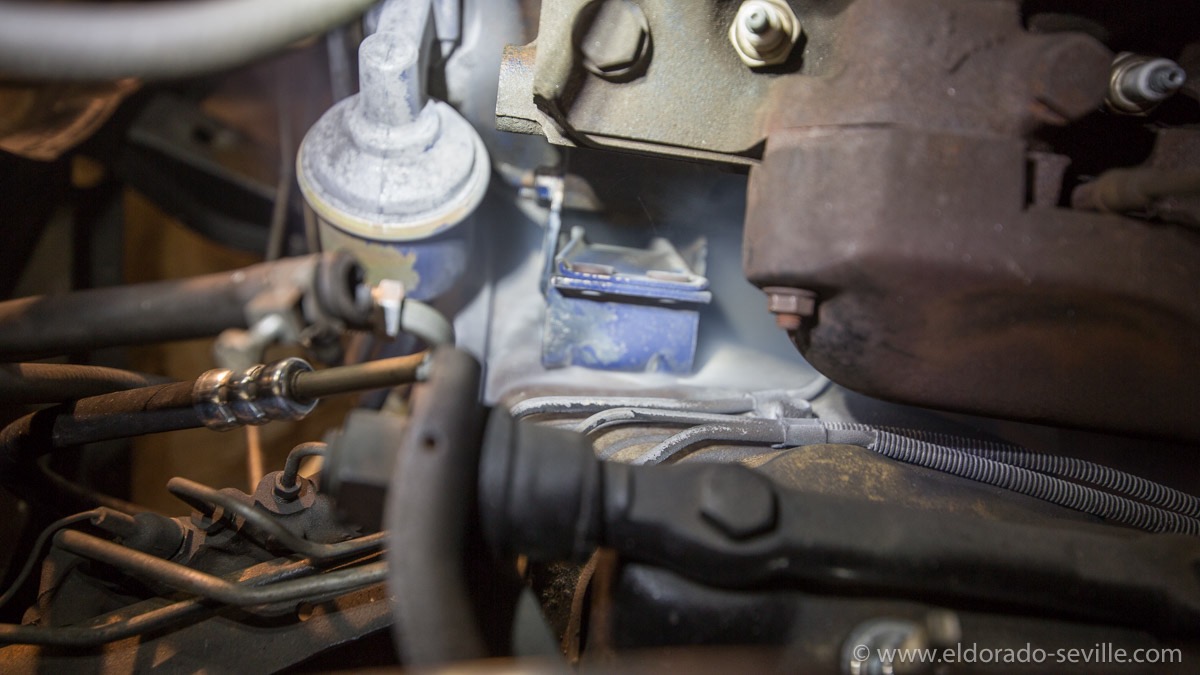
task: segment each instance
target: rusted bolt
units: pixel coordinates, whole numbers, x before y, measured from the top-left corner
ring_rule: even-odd
[[[729,31],[730,40],[743,62],[753,68],[780,64],[787,60],[802,31],[801,24],[786,0],[745,0],[739,9]]]
[[[801,328],[803,319],[814,315],[816,308],[816,294],[809,290],[786,287],[767,287],[762,290],[767,294],[769,311],[776,315],[777,325],[782,329],[789,331],[795,331]]]
[[[1099,108],[1107,93],[1112,53],[1095,39],[1083,34],[1043,36],[1046,43],[1038,50],[1030,82],[1034,116],[1045,123],[1061,126],[1078,119]]]
[[[734,539],[745,539],[768,532],[774,528],[777,517],[777,505],[773,486],[767,478],[751,469],[728,470],[732,467],[714,467],[708,470],[701,485],[700,512],[704,519],[727,536]]]
[[[580,24],[584,29],[579,33],[578,46],[583,58],[583,65],[591,72],[608,80],[621,80],[637,76],[643,68],[649,52],[651,37],[648,23],[639,6],[629,0],[600,0],[588,6],[580,16]]]

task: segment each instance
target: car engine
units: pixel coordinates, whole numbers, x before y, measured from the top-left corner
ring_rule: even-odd
[[[0,672],[387,672],[805,672],[871,675],[911,673],[1187,673],[1200,671],[1200,59],[1200,8],[1188,0],[147,0],[0,1],[0,510]]]

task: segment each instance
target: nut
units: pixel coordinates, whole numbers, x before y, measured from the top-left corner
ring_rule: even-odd
[[[730,40],[743,62],[752,68],[781,64],[787,60],[802,31],[802,26],[786,0],[746,0],[740,7],[729,31]]]
[[[629,0],[602,0],[591,5],[581,17],[586,27],[579,40],[579,49],[583,56],[583,64],[591,72],[606,79],[620,79],[635,75],[642,65],[649,50],[650,36],[648,23],[640,7]]]
[[[776,315],[777,325],[782,329],[789,331],[795,331],[800,329],[804,318],[814,315],[816,308],[816,294],[809,290],[786,287],[768,287],[763,289],[768,298],[768,310]]]

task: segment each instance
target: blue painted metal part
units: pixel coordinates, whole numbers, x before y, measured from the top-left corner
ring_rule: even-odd
[[[703,269],[703,241],[696,248],[693,260],[687,261],[666,240],[656,239],[647,250],[585,243],[582,229],[574,229],[570,242],[555,258],[554,272],[547,290],[547,315],[543,333],[542,362],[548,368],[576,365],[596,369],[624,371],[690,373],[696,349],[700,307],[712,301]]]
[[[381,241],[367,239],[350,233],[325,231],[321,233],[323,249],[346,249],[355,254],[367,270],[367,283],[375,284],[384,279],[394,279],[404,284],[406,296],[416,300],[429,301],[436,299],[455,287],[467,270],[473,234],[473,219],[469,219],[453,229],[423,240],[409,241]]]

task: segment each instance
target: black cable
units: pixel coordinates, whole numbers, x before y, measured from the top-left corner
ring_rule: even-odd
[[[934,443],[918,438],[923,432],[913,432],[913,436],[858,423],[824,422],[817,420],[777,420],[757,418],[739,418],[720,423],[692,427],[665,440],[636,462],[653,464],[669,460],[684,450],[703,442],[718,441],[796,445],[824,442],[858,445],[892,459],[1006,489],[1122,524],[1155,532],[1173,532],[1200,535],[1200,520],[1184,513],[1066,480],[1060,474],[1077,481],[1086,478],[1126,488],[1136,496],[1156,496],[1169,504],[1172,490],[1158,484],[1081,460],[1034,455],[1011,446],[998,448],[953,437],[930,435],[943,443]],[[1003,458],[1012,458],[1016,463],[1009,463]]]
[[[332,544],[323,544],[304,539],[286,529],[265,511],[243,502],[234,496],[181,477],[174,477],[167,482],[167,490],[198,510],[207,511],[216,506],[241,518],[255,529],[273,539],[281,546],[309,558],[316,564],[323,564],[379,549],[385,543],[386,533],[377,533]]]
[[[877,429],[863,429],[862,425],[827,422],[823,424],[829,432],[829,442],[859,445],[889,458],[1010,490],[1115,522],[1154,532],[1170,532],[1200,535],[1200,520],[1031,470],[916,439]]]
[[[0,608],[12,600],[25,584],[29,576],[40,559],[42,551],[49,539],[59,530],[65,527],[82,522],[90,521],[103,515],[101,510],[95,509],[65,517],[53,522],[42,531],[35,540],[29,556],[18,574],[8,589],[0,597]]]
[[[50,497],[60,504],[65,501],[84,509],[93,509],[101,507],[132,515],[152,511],[152,509],[109,495],[87,486],[78,483],[58,473],[51,464],[52,458],[47,455],[37,460],[37,489],[53,491],[55,494],[45,496]]]
[[[1049,475],[1091,484],[1194,518],[1200,518],[1200,498],[1124,471],[1078,458],[1034,452],[1018,445],[906,428],[880,427],[886,431],[956,449],[996,461],[1021,467]]]

